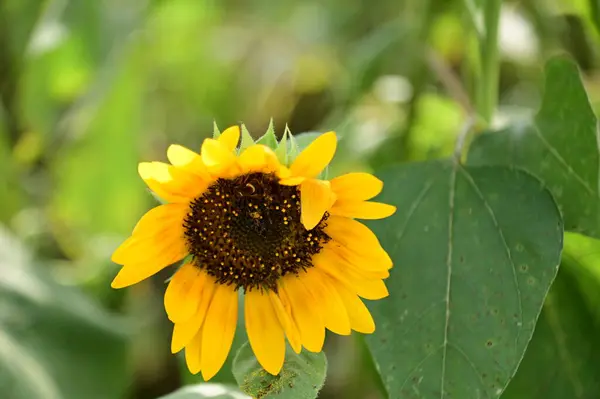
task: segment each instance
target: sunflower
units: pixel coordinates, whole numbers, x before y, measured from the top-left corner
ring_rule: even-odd
[[[239,295],[243,292],[245,325],[249,342],[257,359],[266,371],[274,375],[279,373],[284,362],[285,336],[294,352],[299,353],[302,347],[311,352],[321,352],[326,330],[348,336],[352,330],[370,334],[376,329],[372,317],[361,299],[377,300],[389,295],[383,280],[388,277],[392,262],[374,234],[356,219],[380,219],[394,214],[395,206],[369,201],[381,192],[384,183],[368,173],[349,173],[327,181],[318,178],[334,156],[338,139],[333,131],[320,135],[287,167],[269,147],[255,143],[237,154],[240,127],[227,128],[217,139],[205,139],[200,154],[178,145],[171,145],[166,153],[170,163],[151,162],[139,164],[139,174],[151,190],[166,202],[148,211],[136,225],[130,237],[115,250],[111,260],[123,266],[112,282],[112,288],[122,288],[140,282],[168,266],[185,259],[168,283],[164,298],[166,313],[174,325],[171,348],[174,354],[184,349],[187,366],[193,374],[200,372],[207,381],[220,370],[229,353],[237,324]]]

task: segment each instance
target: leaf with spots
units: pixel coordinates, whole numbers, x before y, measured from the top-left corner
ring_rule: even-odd
[[[414,399],[497,398],[513,376],[529,342],[545,296],[556,274],[562,246],[562,221],[558,210],[550,194],[537,179],[524,172],[508,167],[471,167],[441,161],[399,165],[379,174],[386,187],[378,200],[398,206],[396,215],[370,224],[395,264],[387,283],[390,293],[388,298],[370,304],[378,330],[366,340],[390,398]]]
[[[597,139],[597,120],[592,110],[575,64],[563,58],[557,58],[548,62],[545,69],[546,77],[545,91],[541,108],[533,121],[519,125],[513,125],[501,131],[485,133],[475,138],[469,150],[468,161],[469,165],[495,164],[512,165],[520,167],[532,173],[542,180],[555,197],[564,217],[566,230],[580,232],[600,238],[600,203],[598,190],[599,172],[599,159]]]
[[[232,372],[242,391],[257,399],[275,398],[280,399],[312,399],[316,398],[325,381],[327,362],[324,352],[312,353],[304,350],[298,355],[287,346],[284,366],[277,376],[271,375],[262,368],[255,357],[249,344],[245,343],[238,351],[233,363]]]
[[[535,399],[591,399],[600,397],[600,342],[598,338],[600,334],[600,253],[597,242],[592,253],[594,260],[589,257],[590,253],[579,242],[592,240],[572,233],[566,236],[565,249],[559,274],[546,300],[532,340],[516,375],[503,395],[501,399],[518,399],[522,398]]]

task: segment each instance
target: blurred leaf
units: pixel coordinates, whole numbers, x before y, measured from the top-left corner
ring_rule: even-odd
[[[515,125],[501,131],[483,134],[476,137],[469,150],[468,161],[469,165],[495,164],[512,165],[520,167],[532,173],[542,180],[557,201],[564,217],[566,230],[580,232],[600,238],[600,201],[598,193],[599,167],[599,160],[597,138],[597,120],[591,108],[575,64],[565,59],[557,58],[548,62],[546,66],[546,86],[542,105],[533,123],[521,126]]]
[[[598,34],[600,35],[600,0],[587,0],[589,1],[590,13],[590,19],[595,27]]]
[[[573,258],[571,253],[565,251],[560,271],[547,298],[531,342],[516,375],[509,385],[502,399],[523,398],[533,399],[596,398],[600,397],[600,340],[600,325],[597,312],[592,312],[577,280],[582,277],[595,285],[596,297],[600,291],[600,279],[590,277],[589,273]],[[600,304],[597,297],[596,309]]]
[[[464,113],[458,104],[449,98],[435,94],[425,93],[419,97],[415,111],[416,115],[413,126],[407,139],[407,144],[410,149],[410,155],[411,159],[417,161],[449,156],[453,150],[457,132],[464,123]],[[394,152],[395,148],[390,146],[389,151]]]
[[[563,252],[563,259],[568,258],[569,264],[576,265],[578,271],[575,275],[579,281],[580,289],[594,318],[600,322],[600,240],[575,233],[565,233],[565,244]]]
[[[232,371],[242,391],[257,398],[276,398],[311,399],[316,398],[325,380],[327,366],[327,362],[324,352],[312,353],[305,350],[298,354],[294,353],[288,346],[286,350],[285,362],[279,375],[274,376],[263,370],[254,355],[249,343],[245,343],[238,351],[234,360]]]
[[[53,205],[54,215],[69,227],[88,234],[113,232],[122,233],[129,231],[140,215],[145,200],[151,197],[145,192],[143,183],[136,174],[136,166],[139,160],[138,149],[142,125],[143,74],[139,70],[139,54],[134,47],[128,57],[124,59],[114,79],[106,84],[110,86],[99,106],[83,107],[71,122],[73,130],[82,132],[83,136],[75,143],[62,149],[52,169],[57,180],[57,186],[54,192]]]
[[[218,399],[249,399],[251,398],[242,393],[235,387],[220,384],[208,383],[204,383],[191,386],[186,386],[170,394],[161,397],[158,399],[201,399],[205,398]]]
[[[4,115],[0,106],[0,177],[0,202],[2,205],[0,208],[0,222],[7,221],[17,212],[20,207],[23,207],[23,200],[17,172],[11,152],[9,142],[9,136],[4,123]]]
[[[128,380],[126,365],[126,338],[119,321],[106,314],[80,292],[70,287],[62,286],[53,281],[40,267],[35,267],[26,251],[4,231],[0,230],[0,382],[3,397],[14,399],[66,399],[79,398],[94,399],[117,398],[124,394]]]
[[[3,48],[3,55],[11,55],[18,64],[22,56],[25,51],[33,30],[44,6],[45,2],[41,0],[5,0],[0,3],[0,31],[2,35],[0,43],[4,44],[0,48]],[[8,38],[9,42],[3,43]]]
[[[523,356],[531,336],[545,296],[556,274],[562,246],[562,220],[550,193],[543,188],[538,180],[523,172],[505,167],[468,167],[441,162],[426,162],[393,167],[378,175],[386,184],[381,201],[399,207],[394,216],[371,225],[396,265],[387,281],[390,297],[370,305],[377,324],[377,332],[366,338],[390,398],[456,398],[497,397],[504,390]]]

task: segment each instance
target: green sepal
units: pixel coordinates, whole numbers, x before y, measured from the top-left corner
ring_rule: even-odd
[[[239,150],[239,152],[241,152],[247,148],[255,144],[255,142],[248,130],[245,124],[241,123],[240,125],[241,137],[241,142]]]
[[[285,131],[276,149],[275,150],[275,155],[276,153],[278,159],[282,164],[287,165],[288,163],[288,148],[287,141],[288,135],[291,136],[291,135],[290,131],[286,123]]]
[[[291,134],[288,129],[288,135],[289,135],[288,139],[287,154],[287,161],[290,165],[293,162],[300,152],[300,147],[299,149],[298,143],[294,135]]]
[[[213,139],[217,139],[221,134],[219,129],[215,120],[213,120]]]
[[[264,135],[259,138],[256,142],[257,144],[261,144],[266,146],[274,150],[276,149],[278,145],[277,138],[275,134],[273,122],[273,119],[271,118],[268,128]]]

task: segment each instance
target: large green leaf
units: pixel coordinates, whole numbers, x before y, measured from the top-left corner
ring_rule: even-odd
[[[372,304],[371,308],[377,324],[377,332],[366,338],[381,376],[391,398],[449,399],[454,398],[493,398],[499,396],[516,370],[530,339],[545,296],[556,274],[562,246],[562,222],[557,208],[549,192],[533,177],[521,171],[504,167],[467,167],[446,162],[427,162],[397,166],[380,174],[386,185],[380,200],[398,206],[398,211],[394,216],[371,225],[394,261],[395,266],[387,283],[391,296]]]
[[[239,391],[237,388],[225,385],[212,383],[199,384],[186,386],[170,394],[161,397],[158,399],[202,399],[206,398],[215,399],[251,399],[249,397]]]
[[[478,136],[471,145],[467,161],[471,165],[494,164],[513,165],[521,167],[532,173],[542,180],[555,197],[564,216],[565,229],[600,237],[600,204],[598,191],[599,169],[599,159],[597,137],[597,120],[590,105],[575,63],[561,58],[555,58],[546,64],[546,82],[542,105],[534,121],[520,125],[513,125],[502,131],[486,133]]]
[[[585,300],[578,281],[578,274],[588,274],[572,257],[570,253],[565,253],[559,274],[546,300],[532,340],[516,375],[503,395],[501,399],[563,399],[567,398],[580,399],[592,399],[600,397],[600,342],[597,338],[600,334],[600,325]],[[587,275],[586,280],[595,282],[596,289],[600,291],[600,280]]]
[[[79,398],[94,399],[119,398],[127,388],[126,351],[126,337],[117,321],[106,314],[75,289],[57,284],[40,267],[35,267],[25,251],[1,229],[0,231],[0,361],[0,378],[1,396],[13,399],[68,399]]]
[[[271,375],[262,368],[254,355],[249,343],[245,343],[238,351],[234,360],[232,371],[242,391],[258,399],[266,398],[291,399],[314,399],[323,385],[326,376],[327,362],[324,352],[316,353],[311,353],[304,350],[299,354],[295,353],[287,346],[285,362],[281,372],[276,376]]]

